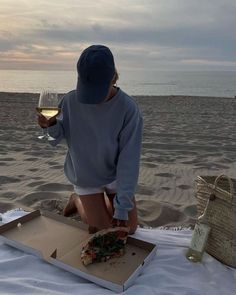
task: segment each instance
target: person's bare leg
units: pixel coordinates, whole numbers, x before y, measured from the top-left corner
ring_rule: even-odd
[[[84,215],[84,221],[88,224],[90,228],[90,232],[93,231],[104,229],[110,227],[111,227],[111,216],[106,205],[105,199],[103,193],[96,193],[98,194],[88,195],[84,195],[79,197],[79,201],[76,202],[76,204],[78,211],[82,210],[82,214]]]
[[[90,233],[95,232],[100,229],[107,228],[111,226],[111,221],[114,213],[113,200],[116,194],[107,194],[106,198],[103,193],[100,193],[91,195],[79,196],[74,192],[70,197],[70,198],[63,212],[64,216],[68,216],[73,213],[78,212],[83,222],[90,226]],[[129,212],[129,216],[128,225],[130,228],[130,234],[132,234],[136,231],[137,227],[137,211],[135,199],[134,200],[134,208]]]
[[[63,210],[63,215],[67,217],[77,212],[77,208],[75,204],[75,201],[77,197],[78,199],[78,195],[76,193],[72,193],[70,196],[68,201],[66,205]]]
[[[67,217],[75,213],[79,213],[79,214],[81,218],[84,223],[87,223],[87,218],[85,213],[81,202],[78,195],[76,193],[72,193],[70,196],[68,201],[64,209],[63,210],[63,215]]]
[[[137,210],[135,198],[133,198],[134,202],[134,207],[130,212],[129,210],[128,217],[128,225],[130,228],[129,234],[134,234],[137,228],[138,223]],[[113,200],[115,196],[115,194],[107,194],[108,200],[109,200],[108,209],[111,212],[112,209],[112,214],[113,216],[114,212]]]
[[[115,195],[112,194],[111,196],[113,197],[108,197],[108,194],[106,194],[104,198],[105,198],[105,201],[107,208],[108,211],[111,219],[113,218],[114,212],[113,201],[110,201],[110,198],[114,198]]]

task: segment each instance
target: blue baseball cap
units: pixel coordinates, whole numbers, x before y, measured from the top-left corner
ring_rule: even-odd
[[[78,100],[82,103],[89,104],[96,104],[100,103],[105,100],[108,94],[112,79],[114,78],[115,72],[115,67],[113,55],[108,47],[101,45],[92,45],[84,50],[81,55],[78,61],[77,66],[78,77],[77,88],[77,96]]]

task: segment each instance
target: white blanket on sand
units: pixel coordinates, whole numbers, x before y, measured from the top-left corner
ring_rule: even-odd
[[[134,237],[158,244],[159,247],[155,257],[151,263],[146,266],[142,274],[137,278],[132,286],[121,294],[150,295],[148,294],[173,295],[201,295],[205,294],[210,295],[228,295],[235,294],[236,286],[236,270],[225,266],[207,254],[205,254],[203,262],[195,264],[188,261],[185,257],[185,253],[190,241],[192,230],[180,230],[142,229],[140,227]],[[0,242],[0,294],[48,294],[52,295],[67,294],[75,294],[98,295],[115,294],[112,291],[105,289],[45,262],[38,258],[6,245]],[[18,217],[20,213],[12,211],[1,215],[2,221],[7,222]]]

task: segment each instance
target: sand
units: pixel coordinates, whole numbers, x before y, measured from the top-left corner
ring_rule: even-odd
[[[228,98],[195,97],[177,96],[169,96],[147,97],[135,97],[139,105],[144,119],[144,128],[140,175],[136,194],[139,222],[140,226],[154,227],[163,226],[170,227],[175,226],[190,227],[194,225],[197,216],[195,195],[196,193],[195,182],[197,175],[216,175],[225,174],[231,177],[236,177],[236,130],[235,126],[236,100]],[[0,213],[14,207],[19,204],[33,208],[41,208],[61,214],[64,206],[73,188],[64,176],[63,166],[66,150],[66,146],[62,144],[55,148],[37,138],[41,131],[36,122],[35,105],[36,107],[39,94],[19,93],[0,93],[0,149],[1,153],[0,164]],[[72,218],[79,219],[75,214]]]

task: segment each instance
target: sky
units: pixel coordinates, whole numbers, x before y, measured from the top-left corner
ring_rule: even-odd
[[[151,73],[160,70],[236,70],[236,0],[121,0],[117,1],[105,0],[0,0],[0,69],[47,70],[74,70],[78,59],[83,49],[92,44],[103,44],[109,47],[113,53],[118,71],[129,71],[133,72],[140,71]]]

